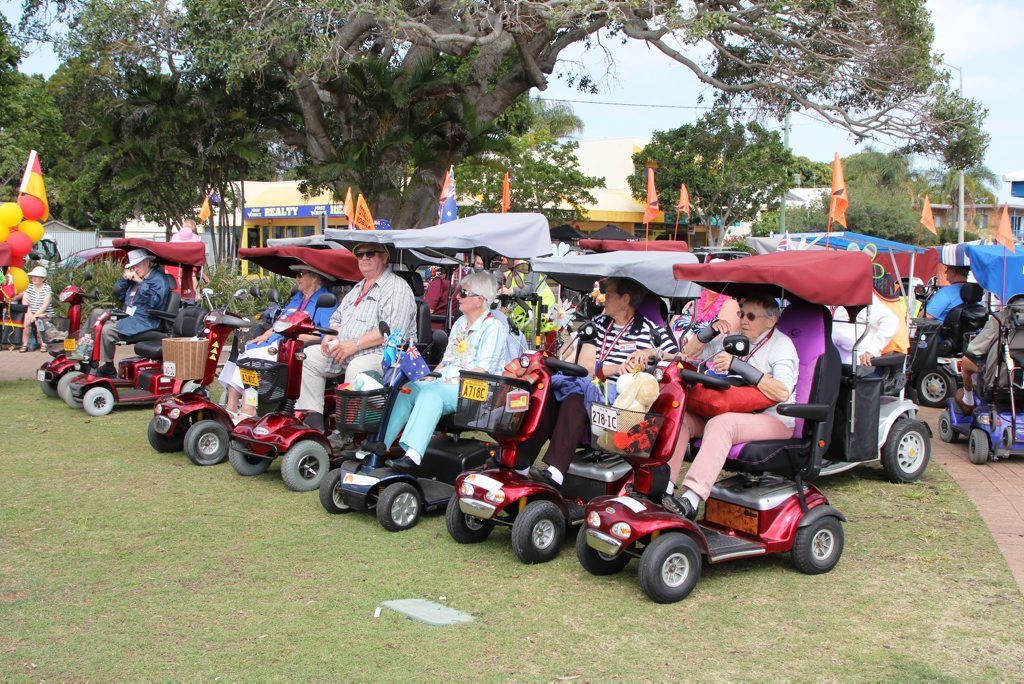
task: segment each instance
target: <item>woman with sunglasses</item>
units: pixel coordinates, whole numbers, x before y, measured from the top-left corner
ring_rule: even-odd
[[[297,311],[304,311],[310,315],[317,326],[327,327],[334,309],[316,309],[316,302],[319,295],[328,292],[324,284],[332,278],[303,264],[290,266],[296,273],[298,289],[283,309],[279,318],[283,318]],[[241,405],[243,390],[240,371],[235,363],[227,361],[219,377],[219,381],[227,390],[226,409],[233,418],[241,418],[247,415],[255,415],[255,407]],[[284,338],[273,331],[273,321],[268,321],[271,325],[264,333],[253,338],[245,345],[245,349],[237,358],[252,358],[276,360],[279,344]],[[319,336],[310,335],[299,338],[307,341],[320,340]]]
[[[405,453],[401,458],[387,460],[387,465],[398,472],[410,472],[418,467],[441,416],[454,413],[457,405],[460,372],[464,370],[490,374],[500,374],[507,361],[508,326],[489,311],[498,292],[493,276],[485,272],[475,272],[463,278],[457,294],[460,317],[453,325],[443,358],[435,370],[440,374],[440,378],[426,378],[409,385],[410,393],[399,393],[386,428],[385,443],[389,448],[401,431],[399,444]]]

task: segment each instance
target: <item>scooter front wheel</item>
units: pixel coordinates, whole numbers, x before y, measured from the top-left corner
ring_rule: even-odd
[[[255,476],[264,473],[270,466],[271,462],[270,458],[251,457],[241,452],[234,448],[230,448],[228,458],[229,462],[238,474],[244,476]]]
[[[157,420],[155,415],[148,425],[147,434],[148,441],[155,451],[162,453],[170,453],[182,450],[184,437],[179,429],[173,435],[167,435],[157,432],[155,428]]]
[[[402,531],[414,527],[418,522],[422,507],[419,494],[413,486],[404,482],[400,482],[388,486],[381,492],[377,503],[376,510],[378,520],[383,527],[390,531]]]
[[[558,555],[565,536],[565,518],[561,510],[555,503],[545,500],[537,500],[528,504],[517,516],[513,525],[511,534],[513,550],[521,562],[529,564],[548,562]]]
[[[448,503],[445,516],[447,530],[454,541],[461,544],[469,544],[480,543],[487,539],[494,528],[494,523],[489,520],[485,520],[463,513],[459,505],[458,496],[453,496]]]
[[[115,401],[113,393],[106,387],[101,386],[91,388],[85,393],[82,403],[83,407],[87,414],[93,417],[101,417],[110,413],[113,409],[115,405]]]
[[[327,473],[321,482],[319,488],[319,497],[322,507],[328,512],[332,514],[339,514],[351,512],[353,509],[346,504],[341,495],[341,485],[342,471],[339,467]]]
[[[983,430],[976,428],[971,430],[968,442],[968,454],[970,462],[976,465],[981,465],[987,463],[990,457],[991,447],[987,433]]]
[[[303,492],[317,490],[321,481],[328,471],[330,458],[327,448],[318,442],[306,439],[292,446],[284,455],[281,462],[281,475],[286,486],[293,491]]]
[[[213,420],[202,420],[193,424],[185,434],[183,445],[185,454],[195,465],[204,466],[216,465],[222,462],[228,455],[230,443],[230,435],[227,429],[220,422]]]
[[[693,590],[700,577],[702,568],[702,555],[696,543],[686,534],[676,532],[664,533],[648,545],[641,558],[638,574],[641,587],[644,592],[652,601],[665,604],[677,602],[687,597]]]
[[[59,396],[55,384],[44,380],[39,380],[39,385],[42,392],[45,396],[52,398]]]
[[[624,553],[614,556],[609,556],[592,548],[587,544],[586,537],[587,530],[585,524],[580,528],[576,541],[576,554],[581,565],[592,575],[599,576],[613,575],[623,570],[630,560],[630,556]]]
[[[74,400],[71,394],[70,387],[71,382],[83,373],[77,371],[68,371],[58,380],[57,387],[58,396],[64,400],[67,405],[73,408],[79,408],[80,404]]]
[[[949,399],[953,398],[956,390],[956,382],[947,374],[940,370],[931,370],[921,374],[916,387],[919,404],[933,408],[942,408]]]
[[[900,420],[893,425],[882,448],[881,461],[886,474],[891,481],[904,484],[914,482],[920,479],[928,465],[930,459],[931,439],[925,425],[917,420]]]

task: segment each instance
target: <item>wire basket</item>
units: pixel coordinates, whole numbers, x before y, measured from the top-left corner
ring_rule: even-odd
[[[376,432],[379,428],[387,405],[389,388],[384,387],[378,389],[363,391],[338,391],[335,396],[336,416],[336,423],[338,431],[369,433]]]
[[[590,412],[592,439],[592,445],[600,451],[635,458],[649,458],[654,445],[665,419],[663,415],[628,410],[594,402],[591,406]]]
[[[242,358],[235,363],[241,371],[243,386],[248,387],[256,387],[260,404],[277,402],[283,399],[285,390],[285,384],[287,377],[287,365],[271,359],[247,358]],[[252,383],[253,378],[247,372],[255,372],[258,385]]]
[[[460,385],[457,407],[452,422],[454,429],[481,431],[495,437],[509,437],[517,435],[528,410],[532,385],[529,381],[517,378],[462,371],[460,375]]]

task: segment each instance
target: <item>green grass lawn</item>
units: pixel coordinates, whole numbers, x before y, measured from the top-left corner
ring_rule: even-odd
[[[940,468],[933,465],[920,484],[899,487],[885,482],[879,467],[866,467],[820,483],[834,504],[848,516],[845,553],[832,574],[800,575],[783,556],[709,566],[693,594],[681,603],[662,607],[645,599],[636,582],[636,561],[612,578],[593,578],[579,566],[570,543],[553,563],[535,567],[518,564],[502,528],[480,546],[459,546],[448,538],[442,515],[429,516],[410,532],[388,534],[369,513],[331,516],[322,511],[315,493],[297,494],[285,489],[276,466],[259,478],[239,478],[229,465],[196,468],[182,455],[155,454],[145,438],[148,410],[119,411],[97,420],[42,395],[33,381],[0,383],[0,465],[0,677],[4,680],[308,679],[331,680],[559,679],[1016,680],[1024,679],[1024,601],[991,537],[968,499]],[[473,624],[444,628],[430,627],[386,610],[375,620],[374,611],[385,599],[428,598],[475,615]]]

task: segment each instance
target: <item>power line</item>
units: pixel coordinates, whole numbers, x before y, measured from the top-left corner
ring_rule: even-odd
[[[669,109],[694,110],[711,110],[716,108],[711,106],[685,105],[672,105],[648,103],[618,102],[564,99],[565,98],[551,98],[544,97],[536,99],[549,102],[558,102],[576,104],[590,104],[608,106]],[[735,111],[755,111],[749,108],[731,107],[729,109]]]

